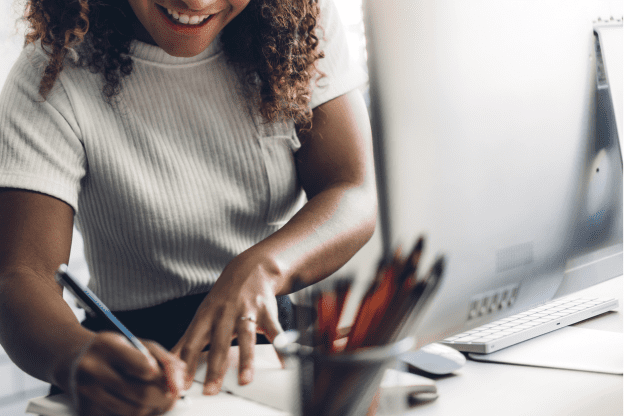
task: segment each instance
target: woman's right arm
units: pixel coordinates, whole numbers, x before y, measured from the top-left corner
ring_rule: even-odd
[[[59,265],[68,262],[73,228],[73,209],[64,202],[49,196],[33,192],[5,188],[0,191],[0,342],[9,356],[21,369],[35,377],[56,385],[72,395],[82,414],[150,414],[155,411],[162,412],[174,405],[182,383],[183,363],[154,343],[146,345],[156,359],[148,359],[121,336],[113,333],[94,333],[82,327],[62,296],[62,288],[54,281],[54,274]]]
[[[62,388],[69,387],[66,371],[70,365],[61,361],[78,355],[82,349],[90,343],[94,334],[82,327],[62,297],[62,288],[54,281],[54,273],[60,264],[68,262],[71,243],[73,220],[73,210],[69,205],[49,196],[27,191],[4,189],[0,191],[0,289],[0,342],[13,361],[23,370],[37,378],[57,385]]]

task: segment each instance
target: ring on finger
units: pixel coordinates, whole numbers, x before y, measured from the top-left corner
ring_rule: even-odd
[[[255,323],[256,323],[256,318],[252,315],[248,315],[246,316],[241,316],[239,319],[242,321],[249,321]]]

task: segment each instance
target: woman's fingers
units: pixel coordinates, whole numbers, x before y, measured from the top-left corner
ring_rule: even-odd
[[[185,390],[191,387],[201,356],[203,349],[211,342],[212,322],[213,311],[209,306],[205,308],[200,307],[191,323],[178,343],[172,348],[171,352],[186,363]]]
[[[270,343],[272,343],[278,335],[284,331],[279,321],[277,307],[276,307],[274,311],[268,310],[266,312],[268,319],[266,319],[267,324],[262,326],[257,329],[257,332],[263,333]],[[279,354],[277,354],[283,368],[285,368],[286,364],[285,358]]]
[[[185,335],[171,351],[175,355],[186,363],[186,369],[184,377],[184,390],[188,390],[191,386],[199,363],[200,352],[203,350],[204,346],[200,346],[192,335],[187,336]],[[209,338],[207,342],[209,342]]]
[[[279,333],[284,332],[279,322],[278,316],[277,305],[270,304],[260,312],[258,319],[248,319],[253,318],[253,314],[244,315],[240,318],[237,327],[239,348],[240,352],[239,365],[239,384],[243,385],[253,381],[254,371],[253,363],[254,357],[254,351],[256,340],[256,333],[263,333],[271,343]]]
[[[150,400],[149,393],[139,387],[141,383],[132,383],[128,385],[127,380],[123,378],[121,374],[111,367],[103,364],[94,357],[88,356],[83,359],[77,368],[76,381],[76,388],[79,396],[94,399],[98,397],[104,389],[107,395],[113,396],[129,405],[136,406],[140,406],[142,402]],[[113,406],[116,408],[120,406]]]
[[[103,358],[120,372],[129,376],[145,382],[150,382],[156,380],[162,376],[160,368],[157,361],[153,356],[144,354],[133,346],[126,338],[119,334],[111,332],[103,332],[98,334],[96,341],[91,345],[92,353]]]
[[[158,415],[162,414],[173,407],[175,403],[174,401],[168,402],[154,402],[140,403],[130,402],[116,392],[110,391],[106,389],[99,389],[88,395],[81,395],[78,401],[78,413],[85,416],[106,415],[128,415],[137,416]]]
[[[85,352],[78,357],[72,367],[73,388],[71,393],[81,415],[115,414],[120,415],[138,415],[159,414],[171,408],[175,403],[177,396],[168,391],[166,385],[167,374],[173,374],[167,367],[171,368],[181,365],[163,353],[162,348],[153,343],[148,347],[164,364],[162,370],[157,363],[156,359],[152,356],[147,357],[118,334],[110,333],[99,333]]]
[[[120,399],[116,396],[105,391],[101,390],[96,393],[88,396],[83,394],[78,401],[78,413],[81,415],[88,415],[92,416],[97,415],[111,415],[109,414],[122,415],[139,414],[141,409]]]
[[[272,343],[277,335],[284,332],[279,321],[277,304],[278,303],[273,304],[264,309],[261,314],[261,318],[258,325],[257,332],[264,334],[268,340]]]
[[[206,377],[204,385],[204,394],[211,395],[217,394],[220,390],[223,379],[227,371],[228,361],[227,360],[231,344],[232,338],[235,332],[235,326],[236,312],[225,310],[220,319],[213,323],[213,330],[211,336],[211,344],[208,356],[208,361]]]
[[[168,391],[175,397],[180,397],[185,389],[186,363],[175,355],[169,352],[157,343],[149,341],[150,342],[145,342],[146,347],[158,362],[164,373],[164,380]]]
[[[282,330],[278,317],[277,301],[273,292],[273,287],[267,279],[263,279],[254,266],[242,273],[234,273],[235,267],[243,267],[235,261],[229,265],[215,284],[198,310],[187,330],[172,352],[187,363],[187,383],[192,382],[202,350],[210,343],[207,361],[207,368],[204,384],[204,394],[213,395],[219,392],[230,363],[231,339],[238,337],[239,351],[239,384],[247,384],[253,380],[254,347],[256,342],[256,333],[261,331],[272,341]],[[246,276],[244,279],[236,276]],[[242,279],[237,284],[236,279]]]
[[[254,359],[254,348],[256,341],[256,318],[252,315],[240,317],[237,323],[237,327],[239,350],[239,384],[242,385],[250,383],[253,379],[254,371],[253,363]]]

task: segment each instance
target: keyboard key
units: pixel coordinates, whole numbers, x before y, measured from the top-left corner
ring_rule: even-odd
[[[466,336],[468,337],[463,337],[456,340],[464,343],[466,342],[470,342],[478,339],[480,337],[478,336]]]

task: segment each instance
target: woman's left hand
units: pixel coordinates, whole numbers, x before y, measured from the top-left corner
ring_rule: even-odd
[[[228,368],[228,356],[232,339],[237,337],[239,346],[239,385],[247,384],[253,380],[253,369],[254,349],[257,333],[263,333],[271,343],[282,330],[278,317],[278,309],[275,295],[279,273],[267,260],[253,255],[249,251],[241,254],[230,262],[199,307],[191,323],[183,336],[171,351],[187,363],[187,388],[190,387],[204,347],[209,343],[208,367],[204,384],[204,394],[213,395],[218,393]]]

